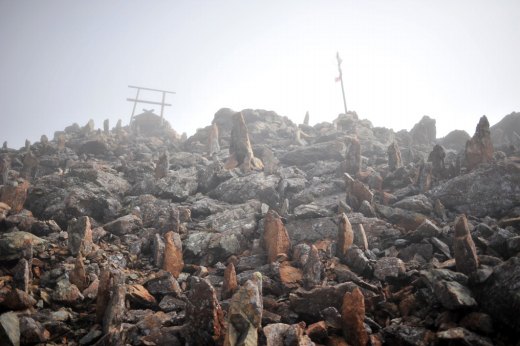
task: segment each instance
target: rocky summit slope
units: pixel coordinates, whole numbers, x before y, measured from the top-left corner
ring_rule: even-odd
[[[315,345],[517,345],[520,328],[520,166],[515,130],[501,125],[491,129],[486,118],[482,117],[472,138],[459,130],[437,141],[434,118],[425,117],[409,131],[394,132],[359,119],[356,113],[342,114],[332,123],[296,124],[272,111],[221,109],[210,124],[191,137],[179,136],[172,127],[150,112],[136,117],[131,126],[110,128],[107,120],[98,131],[91,120],[84,128],[74,124],[54,136],[16,151],[3,145],[0,162],[0,345]],[[494,150],[493,140],[501,130],[508,137],[497,144],[505,151]],[[518,113],[507,118],[507,124],[517,124]]]

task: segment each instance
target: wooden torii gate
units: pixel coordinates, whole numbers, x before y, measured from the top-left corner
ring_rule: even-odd
[[[175,94],[175,92],[157,89],[135,86],[130,85],[127,87],[137,89],[135,98],[127,98],[127,101],[134,102],[130,123],[131,124],[135,115],[137,103],[141,103],[159,105],[161,106],[160,116],[163,121],[164,107],[171,106],[171,104],[165,103],[166,93]],[[161,102],[152,101],[139,99],[139,95],[141,90],[153,91],[162,93],[162,97]]]

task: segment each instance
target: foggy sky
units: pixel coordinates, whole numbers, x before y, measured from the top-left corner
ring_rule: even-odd
[[[166,109],[166,118],[179,133],[193,134],[197,128],[209,125],[215,112],[223,106],[234,109],[255,108],[272,110],[301,124],[306,110],[310,113],[311,124],[333,120],[343,109],[340,87],[334,80],[337,75],[336,50],[341,54],[348,108],[377,126],[408,130],[425,114],[437,119],[438,138],[454,129],[464,129],[472,136],[480,115],[486,114],[492,125],[511,112],[520,110],[520,1],[466,1],[344,1],[142,1],[0,0],[0,141],[8,140],[10,147],[20,148],[27,137],[34,143],[43,133],[52,138],[53,133],[75,122],[84,126],[91,117],[99,128],[108,117],[113,127],[119,118],[127,125],[132,107],[126,98],[135,96],[135,90],[126,88],[128,84],[176,91],[177,95],[169,95],[167,99],[173,106]],[[158,112],[158,106],[141,105],[138,109],[153,108]],[[158,99],[155,94],[142,94],[146,97]]]

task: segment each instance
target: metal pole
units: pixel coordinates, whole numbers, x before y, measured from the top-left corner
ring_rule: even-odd
[[[347,114],[347,108],[343,82],[341,66],[342,61],[339,55],[339,52],[337,52],[337,58],[338,64],[339,76],[341,84],[342,93],[344,106],[345,114]]]
[[[162,93],[161,113],[160,115],[161,117],[161,123],[163,123],[163,114],[165,103],[165,97],[166,93],[164,90]]]
[[[138,101],[139,96],[140,88],[137,88],[137,91],[135,99],[132,113],[130,121],[130,125],[132,123],[134,115],[135,115],[136,106]]]

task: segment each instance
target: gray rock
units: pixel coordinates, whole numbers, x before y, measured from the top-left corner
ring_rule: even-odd
[[[429,198],[422,194],[410,196],[403,199],[393,204],[394,208],[395,207],[412,211],[428,215],[433,211],[433,203],[429,199]]]
[[[18,317],[14,312],[6,312],[0,316],[0,340],[2,341],[2,345],[11,346],[20,346],[20,325]]]
[[[352,246],[347,252],[345,256],[345,263],[356,273],[360,275],[366,275],[368,271],[371,271],[372,267],[369,260],[365,255],[363,251],[356,246]]]
[[[470,290],[466,287],[455,281],[440,280],[433,283],[434,293],[437,298],[445,308],[452,310],[472,307],[477,305],[477,303],[473,297]]]
[[[374,267],[374,276],[378,279],[383,281],[389,278],[397,278],[405,273],[406,270],[404,262],[398,258],[394,257],[383,257],[377,261]]]
[[[17,231],[1,234],[0,235],[0,261],[6,261],[20,259],[23,255],[23,251],[27,245],[27,242],[31,243],[35,249],[43,249],[47,243],[47,241],[32,234],[27,232]]]
[[[310,162],[316,162],[321,160],[325,161],[329,160],[332,161],[341,161],[343,158],[345,150],[345,144],[339,141],[333,141],[329,142],[319,143],[303,147],[299,147],[287,153],[280,158],[280,162],[287,165],[305,166]]]
[[[313,242],[324,239],[336,239],[338,226],[335,223],[333,218],[325,217],[327,218],[319,218],[295,220],[287,221],[286,227],[289,237],[294,244],[297,244],[304,241],[309,242]]]
[[[121,236],[128,234],[134,233],[143,227],[142,220],[137,216],[132,214],[128,214],[106,224],[102,226],[107,231],[116,235]]]
[[[278,205],[280,201],[280,197],[277,189],[280,178],[275,175],[266,175],[262,172],[260,172],[238,177],[234,177],[218,185],[214,190],[210,191],[208,195],[213,198],[219,200],[234,204],[243,203],[247,202],[248,200],[255,199],[274,207]]]

